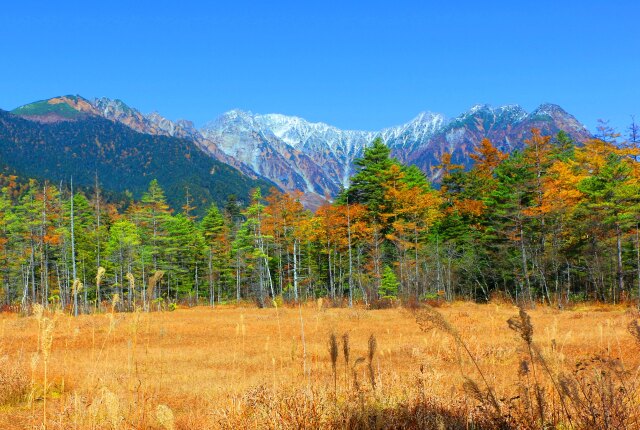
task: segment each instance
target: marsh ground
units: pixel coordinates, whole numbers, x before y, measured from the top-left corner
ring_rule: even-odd
[[[43,322],[35,318],[0,313],[0,378],[5,378],[0,387],[0,429],[42,428],[44,420],[50,429],[87,428],[207,428],[234,427],[242,423],[247,427],[350,427],[343,405],[365,405],[384,409],[405,403],[418,396],[426,396],[444,410],[473,411],[478,401],[463,386],[465,376],[478,380],[476,366],[458,349],[452,336],[440,330],[421,331],[411,310],[401,309],[376,310],[329,308],[313,301],[300,308],[202,307],[165,312],[86,315],[75,318],[65,315],[43,314],[54,322],[53,337],[48,359],[39,346]],[[578,362],[598,356],[615,358],[627,369],[637,369],[640,364],[640,350],[626,328],[638,313],[627,307],[586,306],[562,311],[540,306],[529,311],[534,327],[534,339],[554,372],[570,372]],[[505,322],[519,312],[512,304],[453,303],[438,309],[457,330],[498,396],[505,397],[517,391],[520,362],[528,356],[522,341]],[[339,349],[335,379],[329,351],[329,337],[335,332]],[[374,390],[368,363],[369,340],[372,334],[377,342],[372,362]],[[343,349],[343,334],[349,337],[350,363],[346,366]],[[45,362],[47,369],[46,417],[43,385]]]

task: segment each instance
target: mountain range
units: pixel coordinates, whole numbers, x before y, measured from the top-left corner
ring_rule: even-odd
[[[35,179],[69,183],[71,179],[77,188],[93,188],[98,180],[104,196],[110,196],[112,201],[125,201],[132,197],[139,200],[152,179],[157,179],[164,190],[169,204],[176,210],[184,205],[195,206],[197,215],[204,213],[212,201],[222,206],[230,194],[234,194],[242,201],[248,201],[250,189],[257,187],[267,190],[275,185],[270,181],[245,175],[235,168],[217,160],[193,144],[192,140],[159,134],[141,133],[120,122],[107,119],[100,115],[71,108],[67,102],[50,104],[46,102],[22,108],[20,115],[0,110],[0,172]],[[74,105],[90,109],[85,100],[68,98]]]
[[[249,180],[275,184],[284,191],[301,190],[308,206],[315,207],[326,198],[334,197],[342,187],[346,187],[353,170],[353,162],[376,137],[380,136],[391,149],[393,155],[403,162],[417,165],[435,181],[439,175],[438,166],[443,153],[451,153],[453,162],[466,165],[471,163],[469,155],[485,136],[503,151],[511,151],[520,147],[535,127],[550,136],[563,129],[575,140],[581,141],[590,137],[589,131],[575,118],[557,105],[544,104],[529,113],[517,105],[494,107],[487,105],[477,105],[457,117],[449,119],[439,113],[423,112],[405,124],[376,131],[343,130],[323,123],[310,122],[298,117],[278,114],[257,114],[240,110],[229,111],[198,129],[188,120],[171,121],[156,112],[146,115],[116,99],[101,98],[89,100],[79,96],[63,96],[29,104],[13,110],[11,114],[44,127],[62,123],[75,124],[94,118],[105,119],[144,135],[159,136],[189,143],[210,158],[234,168]]]

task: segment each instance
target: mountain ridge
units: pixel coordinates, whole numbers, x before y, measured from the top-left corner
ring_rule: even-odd
[[[27,178],[56,181],[68,181],[72,176],[77,186],[93,188],[97,175],[103,190],[122,195],[129,193],[135,198],[140,198],[152,179],[157,179],[165,191],[168,201],[174,209],[179,209],[186,201],[187,193],[197,208],[196,212],[202,214],[213,201],[222,206],[230,194],[235,194],[240,200],[248,201],[251,189],[259,186],[266,191],[274,184],[262,178],[253,179],[244,175],[236,169],[211,157],[190,140],[176,137],[141,133],[119,122],[109,120],[99,115],[91,115],[81,112],[74,117],[56,121],[36,121],[5,111],[0,111],[0,170]],[[45,117],[52,112],[44,112]]]
[[[57,106],[58,113],[42,115],[46,122],[76,120],[62,104],[88,115],[97,115],[146,134],[176,137],[189,140],[216,160],[232,166],[254,179],[266,177],[285,191],[301,190],[306,194],[305,198],[315,207],[326,197],[332,197],[349,184],[349,178],[353,172],[353,162],[376,137],[381,137],[390,148],[394,156],[406,163],[415,164],[435,181],[439,176],[438,165],[445,151],[451,153],[453,162],[470,165],[469,155],[484,137],[491,139],[496,146],[505,152],[517,149],[530,134],[531,128],[538,128],[545,134],[555,134],[562,129],[577,141],[589,138],[590,134],[584,125],[558,105],[545,102],[529,113],[516,104],[495,107],[485,104],[479,104],[451,119],[439,113],[423,111],[408,122],[376,131],[345,130],[323,122],[312,122],[300,117],[275,113],[261,114],[239,109],[227,111],[198,128],[189,120],[171,121],[157,112],[144,114],[118,99],[98,98],[91,101],[80,96],[63,96],[43,101],[17,108],[12,112],[28,119],[38,120],[33,113],[39,109],[47,112],[42,103],[47,102]]]

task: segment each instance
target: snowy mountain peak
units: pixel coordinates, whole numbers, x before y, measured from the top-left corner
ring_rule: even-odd
[[[117,116],[125,114],[130,114],[134,112],[140,113],[136,110],[131,108],[127,105],[120,99],[111,99],[104,97],[100,98],[97,98],[93,100],[92,104],[98,109],[106,116]]]
[[[548,116],[554,118],[560,116],[565,116],[570,115],[558,105],[549,103],[544,103],[534,110],[531,114],[533,116],[537,115],[544,116]]]
[[[150,125],[156,127],[161,134],[165,134],[170,136],[183,137],[196,137],[199,133],[195,128],[191,121],[184,120],[172,121],[164,117],[157,112],[153,112],[145,116]]]
[[[234,109],[224,113],[216,120],[229,121],[238,121],[253,122],[254,115],[251,111],[247,111],[239,109]]]
[[[423,111],[418,114],[411,122],[431,122],[438,119],[444,120],[444,116],[442,114],[430,112],[431,111]]]
[[[464,114],[474,114],[481,111],[491,111],[492,109],[490,105],[486,104],[475,104]]]
[[[472,106],[467,112],[462,113],[459,117],[471,116],[481,114],[487,114],[495,116],[508,115],[515,117],[523,117],[527,115],[527,113],[520,105],[514,104],[502,105],[497,107],[487,104],[477,104]]]
[[[519,105],[515,104],[505,105],[498,108],[499,112],[499,116],[501,116],[515,122],[524,120],[528,115],[526,111]]]
[[[400,147],[404,148],[411,147],[413,142],[422,141],[443,128],[447,121],[443,114],[428,112],[422,112],[411,121],[402,125],[385,129],[379,133],[380,137],[391,147]]]

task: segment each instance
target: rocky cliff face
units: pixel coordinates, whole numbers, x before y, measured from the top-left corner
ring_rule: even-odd
[[[558,106],[545,103],[529,114],[519,106],[513,105],[495,108],[485,105],[474,106],[468,111],[449,121],[445,121],[434,133],[422,140],[409,151],[405,150],[393,140],[387,141],[396,157],[408,163],[415,164],[434,178],[438,177],[440,173],[436,168],[445,152],[451,153],[453,162],[459,164],[470,165],[471,161],[469,155],[484,137],[488,138],[502,151],[509,152],[522,147],[525,140],[530,137],[532,128],[540,129],[543,135],[555,135],[561,130],[566,131],[574,140],[582,141],[590,137],[589,131],[572,116]]]
[[[311,123],[299,118],[275,114],[261,115],[240,111],[231,111],[206,125],[202,130],[203,135],[216,144],[220,150],[280,185],[285,190],[297,189],[310,193],[333,196],[342,187],[346,187],[353,170],[353,162],[376,137],[380,136],[391,149],[394,156],[406,163],[415,164],[435,180],[439,174],[437,167],[444,152],[452,153],[454,162],[469,165],[471,161],[469,155],[485,136],[504,151],[511,151],[522,146],[525,139],[530,136],[532,128],[537,128],[547,135],[554,135],[562,129],[576,140],[584,140],[590,136],[586,128],[572,116],[556,105],[544,104],[529,114],[516,104],[495,108],[485,105],[478,105],[449,121],[441,114],[424,112],[406,124],[377,131],[341,130],[323,123]]]

